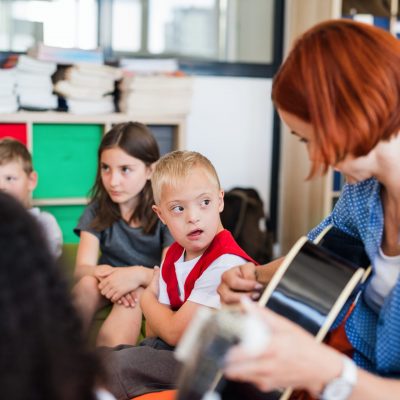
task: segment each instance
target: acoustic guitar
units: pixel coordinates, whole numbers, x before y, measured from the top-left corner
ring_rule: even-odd
[[[281,265],[265,288],[258,303],[297,323],[314,336],[319,343],[324,339],[346,302],[356,296],[370,272],[369,261],[361,241],[335,228],[328,227],[313,243],[305,237],[299,239],[284,259]],[[257,330],[263,330],[261,326],[257,328],[249,322],[249,317],[237,309],[223,308],[218,312],[204,311],[200,312],[186,332],[176,350],[176,356],[183,364],[179,379],[177,400],[204,400],[219,398],[233,400],[288,400],[292,394],[291,389],[266,393],[260,391],[250,384],[238,383],[225,380],[221,371],[226,353],[233,345],[246,340],[257,345]],[[215,392],[221,395],[216,397]]]

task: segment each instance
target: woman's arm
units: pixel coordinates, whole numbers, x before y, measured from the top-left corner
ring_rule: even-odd
[[[257,355],[251,355],[239,346],[232,349],[228,355],[225,372],[227,377],[231,379],[253,383],[261,390],[268,391],[283,387],[289,387],[308,390],[313,396],[318,397],[328,383],[341,374],[343,366],[343,355],[334,349],[315,341],[314,337],[292,322],[266,309],[261,309],[253,305],[246,305],[250,312],[254,313],[264,320],[271,332],[270,341],[266,349]],[[357,381],[348,400],[377,400],[395,398],[395,393],[400,394],[400,381],[392,379],[384,379],[357,368]]]
[[[356,385],[349,399],[350,400],[370,400],[393,399],[400,397],[400,380],[391,379],[379,377],[363,370],[358,368],[358,380]]]

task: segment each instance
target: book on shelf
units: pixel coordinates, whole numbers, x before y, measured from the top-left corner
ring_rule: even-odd
[[[18,104],[17,97],[15,94],[2,95],[1,90],[0,91],[0,113],[13,113],[17,111],[19,106]]]
[[[123,58],[120,61],[120,66],[123,70],[128,71],[132,71],[138,73],[144,74],[163,73],[172,73],[179,70],[178,60],[171,58],[166,59],[162,58]]]
[[[30,91],[25,91],[18,94],[19,102],[21,108],[29,110],[45,110],[56,109],[58,106],[58,101],[57,96],[50,93],[42,92],[35,90]]]
[[[101,99],[93,101],[89,100],[73,99],[67,99],[66,101],[68,108],[68,112],[72,114],[78,115],[82,115],[109,114],[115,112],[115,108],[113,96],[106,96]]]
[[[105,65],[94,65],[82,63],[78,63],[73,67],[82,74],[88,74],[100,78],[116,81],[122,78],[122,69],[116,67]]]
[[[125,91],[130,91],[128,90],[137,91],[141,90],[152,91],[175,91],[179,90],[188,91],[192,91],[193,82],[193,78],[188,76],[179,76],[157,75],[144,76],[140,75],[125,75],[119,84],[120,90]]]
[[[54,86],[54,91],[58,94],[64,97],[72,99],[91,100],[100,100],[107,94],[111,92],[111,91],[103,88],[87,87],[80,85],[76,85],[69,82],[69,81],[64,80],[62,81],[58,81]]]
[[[115,88],[114,79],[106,78],[92,74],[81,72],[77,67],[71,67],[66,70],[65,74],[65,78],[71,85],[80,86],[97,89],[98,90],[100,89],[107,93],[108,92],[113,92]]]
[[[55,72],[57,68],[57,64],[54,62],[46,61],[42,61],[29,56],[23,55],[18,56],[17,69],[19,71],[23,71],[42,75],[46,75],[51,76]]]
[[[124,76],[119,84],[120,94],[119,106],[120,110],[127,113],[138,112],[149,114],[156,112],[168,115],[178,115],[187,114],[190,110],[192,94],[193,78],[186,76],[173,76],[164,74],[150,75],[145,75],[131,74],[124,72]]]
[[[18,88],[20,92],[22,87],[35,89],[48,92],[53,92],[53,84],[50,75],[41,74],[24,71],[20,71],[18,70],[16,75]]]
[[[64,101],[60,101],[59,109],[60,108],[74,114],[107,114],[115,111],[114,95],[115,89],[115,81],[122,76],[122,72],[119,68],[102,65],[96,65],[78,64],[68,67],[61,67],[53,77],[54,85],[54,91],[62,97]]]
[[[179,115],[190,113],[191,101],[191,92],[183,92],[171,94],[172,93],[149,93],[142,91],[144,92],[133,92],[126,96],[121,96],[119,103],[119,107],[121,111],[126,113],[139,112],[147,115],[150,114]]]
[[[0,96],[5,96],[14,95],[16,91],[16,82],[14,81],[10,81],[2,80],[0,75]]]
[[[8,69],[0,69],[0,96],[13,96],[15,93],[15,91],[17,76],[16,68],[12,68]]]
[[[50,61],[57,64],[66,65],[81,63],[96,64],[104,64],[104,55],[102,49],[87,50],[76,48],[66,48],[50,46],[40,43],[28,49],[27,55],[43,61]]]
[[[20,55],[16,67],[16,91],[18,98],[20,108],[32,110],[40,110],[57,109],[57,97],[53,93],[53,85],[51,77],[58,67],[54,62],[43,61],[24,55]]]

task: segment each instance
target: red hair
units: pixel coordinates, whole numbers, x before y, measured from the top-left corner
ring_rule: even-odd
[[[380,140],[386,140],[400,130],[400,42],[388,32],[370,25],[342,19],[320,23],[304,33],[296,42],[292,50],[274,78],[272,93],[272,98],[276,107],[294,115],[304,121],[312,124],[315,134],[312,160],[322,159],[325,171],[331,165],[341,160],[349,154],[358,157],[368,154]],[[320,165],[313,161],[310,177],[314,174]]]

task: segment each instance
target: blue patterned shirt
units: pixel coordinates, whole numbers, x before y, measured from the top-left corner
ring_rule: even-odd
[[[379,313],[374,312],[366,303],[361,295],[353,311],[346,322],[345,328],[348,338],[354,349],[354,360],[360,367],[382,375],[400,377],[400,277],[391,292],[387,297]],[[375,177],[355,184],[346,184],[332,213],[307,235],[312,240],[327,226],[331,224],[343,231],[361,240],[364,244],[366,252],[372,262],[372,266],[381,245],[383,233],[384,217],[380,194],[381,186]]]

